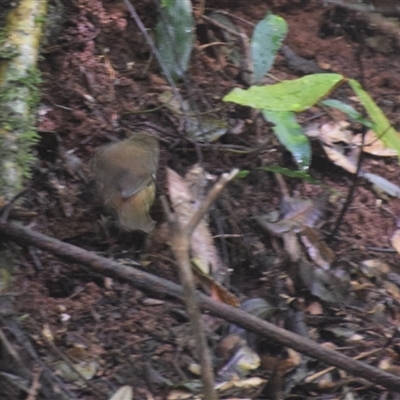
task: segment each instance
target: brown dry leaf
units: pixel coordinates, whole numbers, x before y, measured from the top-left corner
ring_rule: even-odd
[[[380,361],[378,367],[383,370],[387,372],[391,373],[397,376],[400,376],[400,368],[398,365],[394,365],[393,363],[393,359],[388,357],[386,357]]]
[[[359,147],[353,149],[349,155],[345,155],[342,148],[337,145],[322,145],[323,148],[329,159],[338,166],[353,174],[357,173],[357,160],[360,149]],[[381,195],[387,194],[391,196],[400,198],[400,187],[385,179],[375,174],[365,172],[361,170],[358,174],[370,182],[378,193]]]
[[[252,378],[240,379],[234,379],[230,381],[221,383],[216,385],[216,387],[221,393],[230,389],[235,388],[246,389],[250,389],[263,386],[267,381],[263,379],[258,377],[250,377]],[[241,398],[236,397],[232,398],[226,398],[226,400],[251,400],[251,398]]]
[[[194,268],[194,272],[197,278],[200,282],[202,286],[203,286],[213,299],[235,307],[239,307],[240,303],[237,297],[227,289],[211,277],[195,267]]]
[[[369,259],[367,260],[363,260],[359,265],[364,275],[369,278],[381,278],[382,276],[387,274],[391,272],[391,269],[389,265],[383,261],[379,259]]]
[[[190,239],[190,243],[191,257],[196,277],[209,294],[215,299],[235,307],[239,307],[239,302],[236,296],[227,290],[222,284],[228,276],[221,260],[213,243],[213,240],[205,218],[199,224],[193,233]],[[196,164],[189,171],[184,179],[171,169],[167,169],[167,176],[170,198],[175,211],[177,213],[179,222],[183,226],[187,224],[196,210],[200,205],[203,199],[207,183],[206,180],[210,178],[202,168]]]
[[[182,400],[191,399],[189,400],[196,399],[201,399],[201,396],[193,396],[193,393],[191,393],[188,391],[186,391],[178,389],[175,389],[171,391],[166,398],[168,399],[166,400]]]
[[[365,340],[365,337],[358,333],[357,332],[357,325],[350,323],[345,323],[341,326],[335,326],[327,327],[323,329],[324,332],[328,332],[333,335],[336,339],[340,339],[342,341],[346,343],[357,342]]]
[[[191,180],[187,180],[178,175],[175,171],[167,168],[167,176],[169,193],[173,208],[177,214],[179,222],[183,227],[187,224],[202,201],[201,195],[199,195],[201,188],[205,186],[200,171],[196,174],[193,169],[186,174],[191,177]],[[193,259],[196,265],[203,273],[211,276],[221,282],[225,275],[223,266],[218,254],[214,246],[212,237],[209,231],[207,220],[203,219],[197,226],[190,239],[190,246]],[[199,181],[196,183],[192,175],[196,175]],[[199,169],[197,165],[193,168]]]
[[[301,354],[294,350],[290,348],[288,348],[287,351],[288,355],[288,359],[290,360],[293,367],[297,367],[301,364],[302,358]]]
[[[115,392],[109,400],[132,400],[133,398],[133,391],[131,387],[129,386],[122,386]]]
[[[294,364],[292,359],[290,357],[283,359],[279,357],[268,355],[261,355],[261,367],[265,370],[270,372],[274,372],[279,374],[279,376],[283,376],[297,366],[297,363]]]
[[[388,295],[394,299],[398,302],[400,301],[400,289],[397,285],[393,283],[388,281],[384,281],[383,284],[384,287]]]
[[[390,239],[390,242],[393,248],[400,254],[400,229],[397,229],[394,233]]]
[[[45,323],[42,330],[42,335],[50,342],[54,342],[54,336],[52,332],[48,323]]]
[[[310,199],[302,199],[287,197],[283,199],[281,206],[282,219],[277,222],[272,222],[268,221],[268,216],[266,215],[255,217],[256,221],[264,228],[265,228],[272,233],[280,236],[291,231],[298,232],[302,231],[305,226],[311,227],[315,226],[317,222],[321,217],[325,208],[327,200],[327,193],[324,193],[312,200]]]
[[[394,150],[385,146],[384,144],[376,135],[372,130],[368,130],[365,135],[364,142],[363,151],[370,154],[377,156],[387,157],[398,156],[397,151]],[[362,143],[362,135],[358,134],[353,137],[352,143],[360,147]]]
[[[55,363],[56,371],[57,375],[67,382],[73,382],[78,385],[84,385],[82,377],[86,380],[92,379],[96,374],[99,368],[99,364],[95,361],[82,361],[78,363],[71,364],[66,362],[62,360]]]
[[[334,164],[339,166],[346,170],[347,171],[353,174],[356,173],[357,169],[356,164],[352,161],[345,155],[343,154],[342,149],[338,146],[332,146],[322,145],[323,148],[328,157]]]
[[[317,265],[326,270],[328,270],[334,261],[335,259],[335,254],[322,239],[318,232],[314,229],[306,226],[300,233],[300,237],[303,243],[306,248],[307,252],[310,257]]]
[[[296,233],[300,233],[307,227],[311,227],[315,226],[322,215],[326,206],[328,195],[327,191],[313,199],[301,199],[285,196],[281,203],[281,212],[282,218],[277,222],[270,222],[270,215],[257,216],[255,219],[259,225],[271,233],[282,237],[284,242],[284,247],[292,262],[296,262],[300,260],[302,256],[301,247]]]
[[[233,383],[234,387],[238,388],[247,389],[261,386],[265,384],[266,380],[263,379],[258,377],[251,377],[251,378],[239,380],[240,381],[234,381]],[[229,400],[247,400],[245,399],[240,399],[236,398],[236,399],[233,398]]]
[[[87,361],[90,360],[91,356],[85,347],[75,342],[71,348],[67,350],[66,354],[67,354],[69,358],[75,362],[83,361]]]
[[[289,255],[290,259],[293,263],[298,262],[301,258],[303,254],[298,238],[295,232],[294,231],[291,231],[287,232],[282,235],[284,248],[285,252]]]
[[[306,311],[311,315],[322,315],[323,313],[323,309],[322,305],[318,302],[313,302],[307,307]]]
[[[310,292],[313,295],[321,300],[331,304],[340,305],[345,304],[346,300],[349,295],[350,283],[349,278],[345,276],[338,277],[330,271],[326,271],[315,267],[305,259],[302,259],[298,265],[298,271],[301,282]]]
[[[308,127],[305,132],[306,136],[318,138],[322,142],[328,145],[335,143],[342,142],[347,144],[351,143],[352,139],[352,132],[346,129],[349,125],[349,123],[345,121],[341,121],[339,122],[329,122],[321,125],[319,128],[314,126]]]

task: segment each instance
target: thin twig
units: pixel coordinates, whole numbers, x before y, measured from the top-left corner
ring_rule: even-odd
[[[331,372],[335,370],[337,368],[333,367],[329,367],[305,378],[305,382],[308,383],[314,381]],[[355,360],[359,360],[365,358],[382,351],[382,349],[375,349],[370,351],[364,352],[360,354],[353,358]]]
[[[214,386],[214,380],[213,365],[210,351],[207,344],[206,336],[203,329],[201,311],[197,299],[196,287],[189,257],[190,245],[190,234],[187,233],[186,227],[182,227],[177,218],[177,214],[171,212],[165,197],[162,197],[163,208],[169,222],[171,235],[170,245],[179,266],[179,271],[180,281],[183,287],[185,304],[196,344],[197,354],[199,358],[201,366],[201,374],[203,386],[203,394],[205,399],[216,400],[218,399]]]
[[[134,7],[129,0],[123,0],[131,15],[145,39],[153,54],[157,60],[161,69],[173,91],[174,95],[179,101],[180,104],[183,104],[183,100],[179,93],[174,81],[161,56],[158,50],[155,45],[153,40],[147,31],[136,11]]]
[[[358,158],[357,166],[356,171],[353,178],[353,182],[349,190],[344,204],[342,208],[339,216],[335,224],[334,228],[332,232],[327,239],[328,241],[333,239],[337,235],[339,228],[348,209],[353,199],[355,191],[358,185],[359,177],[361,170],[363,158],[363,153],[365,138],[366,128],[364,128],[364,132],[362,134],[362,139],[360,149],[360,154]]]
[[[42,374],[43,370],[44,369],[40,368],[38,370],[34,372],[32,381],[28,396],[26,399],[27,400],[36,400],[38,397],[39,396],[40,382],[39,382],[41,374]]]

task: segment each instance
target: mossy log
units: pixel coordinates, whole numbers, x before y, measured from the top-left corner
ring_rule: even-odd
[[[39,98],[39,90],[40,76],[36,67],[47,7],[47,0],[21,0],[17,6],[10,10],[6,18],[5,26],[0,33],[0,203],[8,200],[15,196],[23,187],[25,181],[30,175],[30,167],[34,158],[31,152],[32,145],[36,142],[37,136],[35,125],[35,113]]]

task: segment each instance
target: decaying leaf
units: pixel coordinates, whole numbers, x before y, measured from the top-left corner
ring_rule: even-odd
[[[385,193],[390,196],[400,198],[400,186],[396,185],[384,178],[375,174],[364,172],[362,170],[360,175],[366,179],[372,184],[374,189],[380,194]]]
[[[123,386],[117,390],[118,391],[114,393],[109,400],[132,400],[133,398],[133,392],[131,387],[129,386]]]
[[[56,368],[56,372],[64,381],[69,382],[73,382],[77,385],[81,386],[85,386],[85,380],[89,380],[94,377],[100,365],[95,361],[84,361],[77,363],[73,364],[69,364],[64,361],[60,361],[55,364]]]
[[[287,197],[282,200],[281,207],[281,219],[277,222],[270,222],[267,215],[259,216],[255,218],[259,224],[273,234],[280,236],[290,231],[299,232],[306,226],[313,227],[321,217],[324,211],[327,199],[327,194],[325,193],[312,200],[310,199],[300,199]]]
[[[284,247],[292,262],[298,262],[302,257],[302,253],[296,233],[297,234],[304,232],[300,236],[311,258],[320,266],[327,269],[334,259],[333,253],[323,241],[318,237],[318,233],[313,228],[321,218],[327,204],[328,192],[321,194],[313,200],[309,199],[299,199],[285,196],[281,204],[281,219],[277,222],[271,222],[271,214],[259,216],[255,218],[259,225],[274,235],[281,236],[284,242]]]
[[[324,145],[322,145],[323,148],[328,157],[335,165],[339,166],[349,172],[353,174],[357,172],[356,162],[352,160],[351,160],[344,154],[343,150],[340,146],[334,145],[330,146]]]
[[[371,279],[380,279],[391,272],[391,270],[388,264],[383,261],[379,259],[370,259],[362,261],[359,265],[359,267],[364,275],[368,278]]]
[[[327,327],[323,329],[323,332],[332,334],[334,338],[338,340],[343,341],[343,343],[354,342],[364,340],[364,336],[358,334],[359,326],[355,324],[348,323],[340,326]]]
[[[227,17],[217,12],[211,12],[208,17],[229,29],[221,29],[221,35],[223,39],[227,44],[227,46],[213,46],[212,48],[217,59],[220,60],[221,69],[227,63],[222,61],[222,56],[232,62],[236,67],[240,67],[243,57],[237,45],[237,39],[240,34],[239,30],[233,22]],[[209,30],[210,41],[218,42],[218,38],[213,33],[213,31]],[[238,35],[233,35],[230,31],[236,32]]]
[[[283,358],[275,356],[267,355],[261,355],[261,364],[262,368],[268,371],[277,373],[281,376],[283,376],[292,370],[300,365],[301,361],[301,355],[292,349],[286,349],[287,357]]]
[[[244,338],[236,334],[232,334],[227,336],[221,341],[216,349],[216,354],[223,364],[217,374],[217,381],[229,381],[233,379],[242,378],[249,374],[250,371],[259,367],[260,363],[260,357],[248,345]]]
[[[298,263],[298,273],[302,284],[309,290],[311,294],[317,297],[321,300],[336,305],[341,305],[345,303],[349,295],[350,283],[350,278],[347,276],[338,277],[330,271],[325,271],[319,268],[316,268],[307,261],[303,259]]]
[[[377,156],[385,157],[389,157],[398,156],[397,151],[387,147],[385,145],[377,136],[374,131],[368,130],[365,135],[364,140],[363,151],[370,154]],[[362,135],[358,134],[353,137],[352,143],[356,145],[361,146],[362,142]]]
[[[310,257],[317,265],[326,270],[328,270],[334,261],[335,259],[335,254],[322,239],[318,232],[314,229],[306,226],[300,234],[301,241],[305,247],[307,252]]]
[[[351,143],[352,139],[352,133],[348,129],[349,123],[345,121],[333,122],[325,123],[319,127],[315,125],[311,125],[305,129],[305,134],[309,137],[318,139],[326,145],[330,145],[341,142],[347,144]]]
[[[250,389],[264,386],[267,380],[257,377],[250,377],[252,378],[240,379],[234,379],[228,382],[224,382],[216,385],[216,390],[217,388],[219,392],[223,392],[233,388]],[[250,400],[249,396],[244,398],[239,398],[242,400]],[[226,400],[239,400],[235,397],[233,398],[229,398]]]
[[[261,360],[259,356],[248,344],[246,340],[241,334],[232,333],[223,338],[216,348],[215,353],[218,362],[216,378],[216,388],[221,392],[233,387],[247,388],[256,387],[262,383],[259,381],[244,381],[243,378],[249,374],[253,370],[259,368]]]
[[[322,146],[326,154],[331,161],[351,174],[355,174],[357,171],[357,160],[359,156],[360,147],[357,147],[352,150],[349,155],[345,155],[343,147],[333,143],[335,138],[347,143],[345,136],[336,135],[337,131],[333,131],[331,139],[328,134],[328,139],[320,139],[325,142]],[[400,198],[400,187],[385,179],[375,174],[365,172],[361,170],[358,174],[370,182],[377,191],[385,193],[390,196]],[[380,140],[378,138],[374,132],[370,130],[366,134],[364,141],[363,151],[372,154],[382,156],[394,156],[398,155],[396,150],[385,147],[385,144]],[[360,146],[362,142],[362,138],[361,135],[356,135],[352,140],[352,144]],[[321,134],[317,130],[309,129],[308,135],[313,136],[317,136]]]
[[[400,229],[396,229],[396,231],[395,231],[390,239],[391,244],[394,249],[400,254]]]
[[[198,112],[194,112],[191,108],[189,102],[185,100],[182,105],[183,109],[182,111],[179,104],[172,92],[164,92],[159,97],[159,101],[172,111],[172,112],[185,118],[186,125],[185,126],[185,131],[190,139],[199,142],[214,142],[227,133],[229,128],[228,122],[224,119],[214,117],[209,114],[204,115],[204,113]]]
[[[201,396],[194,396],[190,391],[186,391],[181,389],[175,389],[175,390],[170,391],[167,397],[167,400],[187,400],[185,399],[192,400],[200,400],[201,398]]]
[[[226,304],[230,305],[237,308],[240,304],[238,298],[231,292],[221,284],[211,277],[203,272],[194,265],[194,272],[196,277],[202,285],[207,291],[214,300],[220,301]]]
[[[170,169],[167,169],[167,176],[170,199],[173,207],[178,216],[178,220],[183,227],[189,222],[193,214],[202,200],[198,198],[195,198],[193,194],[197,189],[202,183],[189,182]],[[214,277],[219,275],[219,272],[222,267],[221,261],[213,244],[212,236],[209,231],[207,222],[203,219],[199,224],[193,233],[190,242],[192,257],[196,262],[196,266],[204,273]],[[193,167],[198,169],[198,166]],[[201,181],[201,176],[199,180]]]
[[[236,297],[221,285],[225,282],[228,275],[215,247],[213,240],[205,217],[194,231],[190,239],[191,258],[194,266],[194,272],[199,281],[207,291],[214,298],[234,306],[238,306],[238,301]],[[180,177],[177,173],[170,169],[167,169],[167,177],[170,199],[179,221],[182,226],[186,225],[202,202],[207,184],[207,174],[197,163],[189,171],[184,178]]]

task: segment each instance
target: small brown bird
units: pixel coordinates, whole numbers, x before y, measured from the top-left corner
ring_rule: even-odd
[[[128,231],[141,230],[149,233],[154,227],[155,223],[149,215],[150,209],[154,202],[156,189],[155,184],[155,179],[158,167],[159,153],[159,144],[157,138],[138,132],[128,139],[107,145],[98,150],[93,161],[93,169],[96,181],[104,200],[105,205],[114,210],[117,216],[119,224],[122,228]]]

